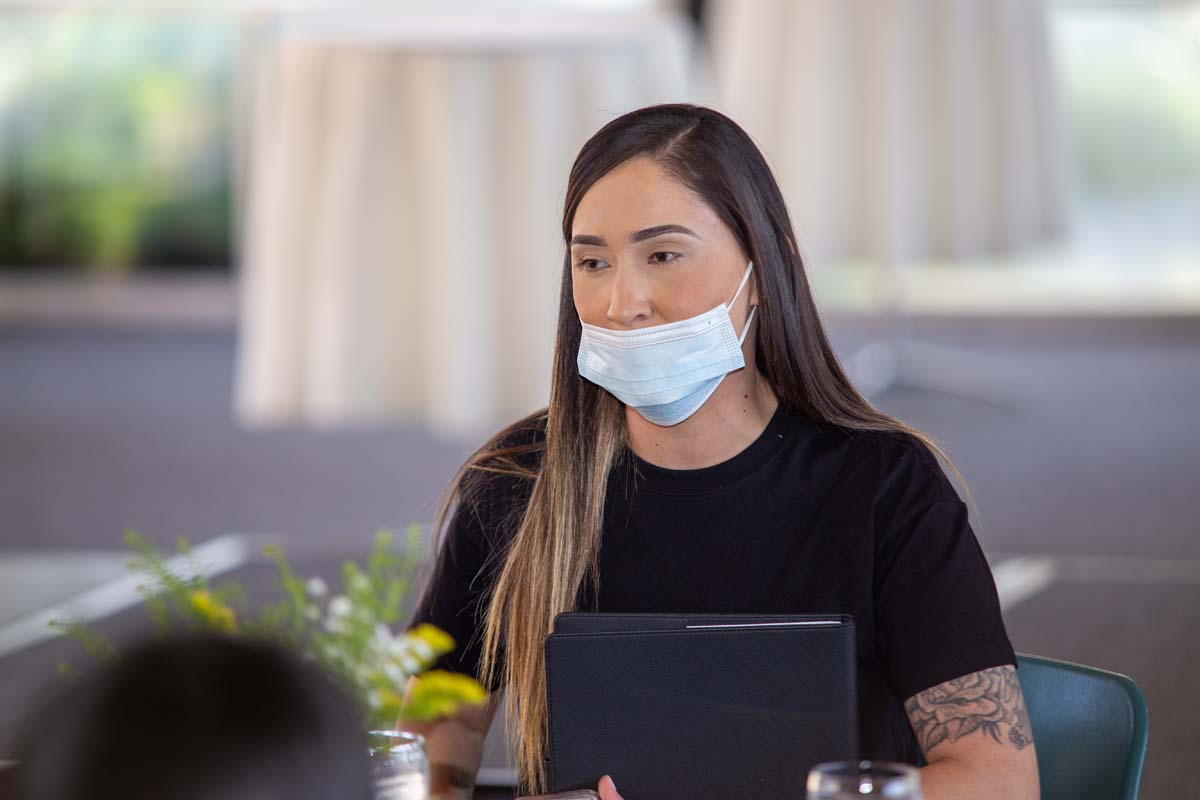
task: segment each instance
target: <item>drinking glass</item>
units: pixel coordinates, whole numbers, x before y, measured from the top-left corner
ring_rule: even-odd
[[[376,800],[429,800],[430,770],[423,737],[419,734],[397,731],[369,731],[371,765]]]
[[[918,770],[912,765],[888,762],[859,761],[855,762],[828,762],[814,766],[807,776],[807,800],[856,800],[865,796],[893,800],[923,800]]]

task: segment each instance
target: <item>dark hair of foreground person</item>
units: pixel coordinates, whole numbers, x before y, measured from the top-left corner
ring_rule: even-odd
[[[362,720],[354,703],[318,666],[268,642],[205,633],[172,635],[139,645],[116,662],[98,669],[53,693],[27,727],[19,756],[20,796],[25,800],[339,800],[368,800],[371,796],[369,764]]]

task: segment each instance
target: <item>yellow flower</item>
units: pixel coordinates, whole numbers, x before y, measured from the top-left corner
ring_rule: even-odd
[[[408,700],[401,713],[404,718],[412,720],[428,721],[453,714],[463,705],[477,705],[485,700],[487,693],[483,686],[474,679],[466,675],[440,670],[434,670],[418,675]]]
[[[207,622],[215,628],[222,631],[232,632],[236,630],[236,616],[234,610],[214,598],[211,593],[205,590],[191,590],[188,596],[193,609]]]
[[[454,639],[449,634],[430,624],[424,623],[410,631],[409,635],[427,643],[433,650],[436,657],[454,650],[455,645]]]
[[[371,692],[373,696],[372,705],[390,709],[399,709],[403,703],[403,696],[397,691],[389,689],[376,689]]]

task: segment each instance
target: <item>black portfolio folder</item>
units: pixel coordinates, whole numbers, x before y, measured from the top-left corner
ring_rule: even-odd
[[[853,618],[843,615],[762,615],[612,614],[578,612],[559,615],[546,642],[549,777],[552,791],[595,787],[602,774],[611,774],[624,797],[681,800],[701,798],[802,798],[807,771],[817,762],[856,759],[857,739],[856,655]]]

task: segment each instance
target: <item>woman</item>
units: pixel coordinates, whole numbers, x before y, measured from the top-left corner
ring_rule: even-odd
[[[928,437],[874,409],[846,378],[821,327],[781,193],[763,157],[743,130],[715,110],[689,105],[662,105],[637,110],[608,123],[585,144],[570,173],[563,222],[566,247],[549,406],[501,431],[469,458],[454,478],[434,528],[446,531],[434,574],[413,621],[429,621],[449,631],[462,646],[442,666],[479,676],[496,694],[505,690],[524,790],[542,790],[545,705],[543,640],[556,613],[576,609],[622,612],[849,613],[857,619],[862,756],[919,763],[927,799],[1037,796],[1035,751],[991,574],[968,523],[966,508],[933,456],[941,450]],[[426,733],[437,786],[446,797],[469,795],[495,704],[417,730]],[[606,800],[619,797],[608,775],[599,788]]]

